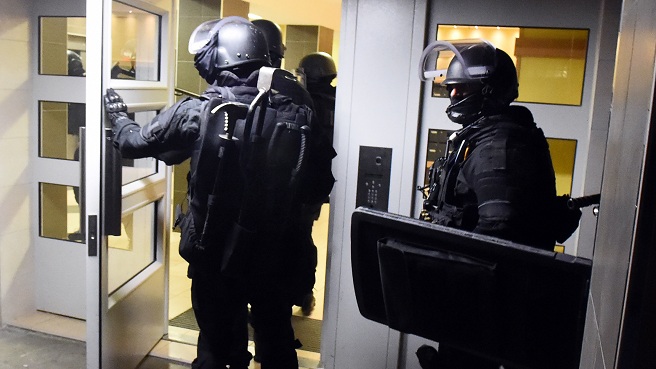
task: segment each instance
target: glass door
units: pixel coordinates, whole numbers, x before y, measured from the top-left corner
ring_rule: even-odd
[[[79,154],[80,128],[85,126],[85,110],[86,24],[83,0],[59,0],[39,3],[35,10],[34,23],[35,54],[34,87],[34,103],[33,114],[39,143],[34,146],[34,174],[37,184],[34,188],[34,198],[39,200],[33,211],[39,217],[33,238],[34,242],[36,302],[36,310],[79,319],[85,319],[85,241],[81,236],[80,179]]]
[[[107,88],[114,88],[127,102],[130,117],[141,125],[146,124],[161,110],[173,102],[172,76],[171,22],[170,18],[172,2],[161,7],[140,1],[87,0],[86,99],[86,127],[82,132],[81,157],[81,191],[86,247],[86,274],[87,368],[135,368],[167,331],[166,293],[168,234],[170,214],[169,186],[170,168],[151,158],[132,160],[122,159],[111,143],[111,130],[103,109],[103,95]]]

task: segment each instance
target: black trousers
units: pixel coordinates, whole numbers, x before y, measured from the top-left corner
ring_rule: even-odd
[[[275,275],[251,275],[242,280],[216,275],[194,273],[192,280],[192,305],[200,330],[197,351],[197,357],[192,364],[192,369],[225,369],[227,364],[232,369],[247,369],[252,356],[247,350],[248,340],[248,304],[251,305],[251,315],[258,332],[258,352],[262,369],[298,369],[298,363],[295,347],[294,331],[291,325],[291,302],[280,281]]]
[[[248,333],[246,324],[247,314],[247,300],[244,291],[245,285],[238,281],[225,278],[216,275],[212,276],[201,273],[195,271],[192,281],[191,293],[192,297],[192,305],[197,322],[200,329],[197,347],[197,356],[191,367],[195,369],[225,369],[227,365],[240,369],[244,369],[248,367],[250,360],[250,355],[247,349],[248,341]]]

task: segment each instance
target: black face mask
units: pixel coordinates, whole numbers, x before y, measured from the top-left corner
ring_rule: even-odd
[[[447,115],[450,120],[461,125],[466,126],[480,119],[483,115],[484,96],[480,93],[474,93],[462,98],[451,98],[451,104],[447,107],[446,112]]]
[[[198,71],[200,76],[206,80],[210,84],[214,83],[220,72],[218,65],[219,61],[218,46],[218,32],[212,36],[211,40],[196,53],[194,57],[194,66]]]

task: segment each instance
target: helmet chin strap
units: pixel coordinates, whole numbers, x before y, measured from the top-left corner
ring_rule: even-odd
[[[480,118],[483,114],[482,110],[484,97],[480,94],[473,94],[464,98],[459,101],[448,106],[446,110],[447,115],[452,122],[456,123],[461,124],[465,126],[470,124],[474,122]],[[473,107],[474,105],[478,105],[477,111],[474,113],[465,113],[458,111],[460,107],[464,109],[461,110],[467,110],[467,107]],[[480,104],[474,104],[476,103],[475,99],[480,97],[481,99]]]

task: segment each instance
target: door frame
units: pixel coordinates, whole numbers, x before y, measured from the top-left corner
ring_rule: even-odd
[[[171,169],[160,162],[157,173],[121,187],[122,217],[149,203],[156,204],[156,237],[155,258],[153,262],[111,294],[108,288],[108,233],[105,228],[108,199],[103,198],[107,185],[106,173],[108,169],[103,158],[108,141],[105,137],[105,127],[109,125],[105,120],[102,97],[106,88],[111,87],[124,97],[130,112],[161,110],[173,102],[173,70],[172,65],[174,50],[172,39],[174,2],[161,2],[160,7],[140,0],[127,0],[122,3],[160,16],[159,67],[159,81],[126,81],[110,79],[111,59],[111,32],[112,0],[97,1],[87,0],[87,39],[86,118],[88,123],[85,133],[83,180],[86,209],[86,232],[88,251],[86,267],[87,279],[87,368],[135,368],[161,338],[168,332],[167,291],[168,283],[168,257],[170,218]]]

